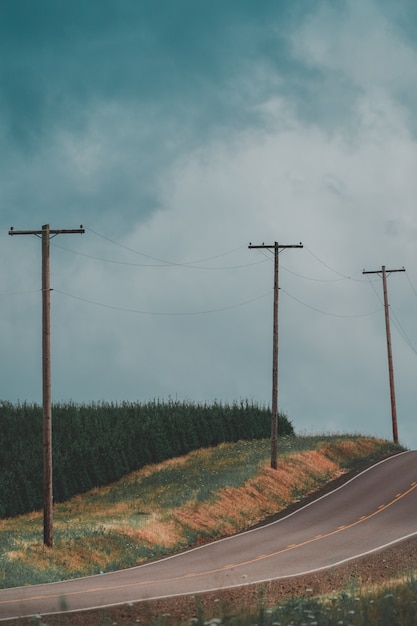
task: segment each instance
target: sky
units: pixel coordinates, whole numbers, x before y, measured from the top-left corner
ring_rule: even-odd
[[[358,433],[392,439],[392,427],[382,275],[386,267],[399,439],[407,448],[416,448],[417,290],[417,6],[414,0],[279,0],[71,0],[0,0],[0,225],[2,273],[0,283],[1,401],[42,403],[42,343],[41,240],[35,235],[9,237],[9,230],[79,229],[82,224],[85,234],[58,234],[51,239],[52,402],[140,402],[174,400],[199,403],[252,401],[263,406],[271,405],[272,379],[274,249],[254,249],[248,245],[304,245],[300,248],[279,248],[279,363],[278,404],[299,434]]]

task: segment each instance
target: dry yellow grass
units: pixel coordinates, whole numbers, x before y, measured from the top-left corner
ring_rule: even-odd
[[[341,463],[350,459],[361,458],[370,454],[379,446],[383,445],[384,441],[380,439],[362,437],[353,439],[342,439],[339,441],[331,443],[325,442],[318,447],[318,450],[336,462]]]
[[[291,494],[298,490],[304,496],[308,494],[312,486],[322,479],[329,479],[339,471],[339,466],[321,452],[315,451],[310,451],[290,455],[281,462],[277,471],[266,465],[257,476],[249,480],[239,488],[228,487],[218,492],[216,500],[202,503],[190,502],[178,509],[174,510],[172,514],[182,527],[198,531],[203,535],[209,535],[215,532],[221,535],[225,535],[242,530],[258,522],[267,515],[279,511],[294,500]]]
[[[165,521],[156,519],[153,523],[148,524],[137,532],[134,536],[137,541],[145,542],[150,545],[162,545],[168,548],[174,548],[181,540],[183,536],[182,529],[179,528],[175,520],[169,520]]]

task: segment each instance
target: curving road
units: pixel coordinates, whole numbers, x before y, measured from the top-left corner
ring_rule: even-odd
[[[259,528],[154,562],[122,571],[62,582],[0,590],[0,621],[25,616],[62,612],[64,605],[67,612],[178,595],[199,593],[281,578],[287,578],[335,566],[417,534],[417,451],[409,451],[379,462],[337,489],[279,520]]]

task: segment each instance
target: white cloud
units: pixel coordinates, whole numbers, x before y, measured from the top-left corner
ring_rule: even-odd
[[[411,81],[415,83],[417,76],[416,53],[406,42],[395,28],[389,17],[381,12],[381,7],[376,3],[365,0],[359,2],[352,0],[342,4],[322,3],[310,19],[305,21],[301,28],[297,29],[292,38],[294,49],[297,55],[314,67],[344,76],[354,85],[366,91],[370,88],[394,91],[407,87]]]

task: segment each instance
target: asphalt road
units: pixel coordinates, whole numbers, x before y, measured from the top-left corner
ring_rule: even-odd
[[[126,570],[63,582],[0,590],[0,621],[24,616],[87,609],[178,595],[199,593],[270,580],[291,577],[331,567],[383,548],[417,533],[417,451],[409,451],[380,462],[337,489],[283,518],[268,525],[161,560]]]

